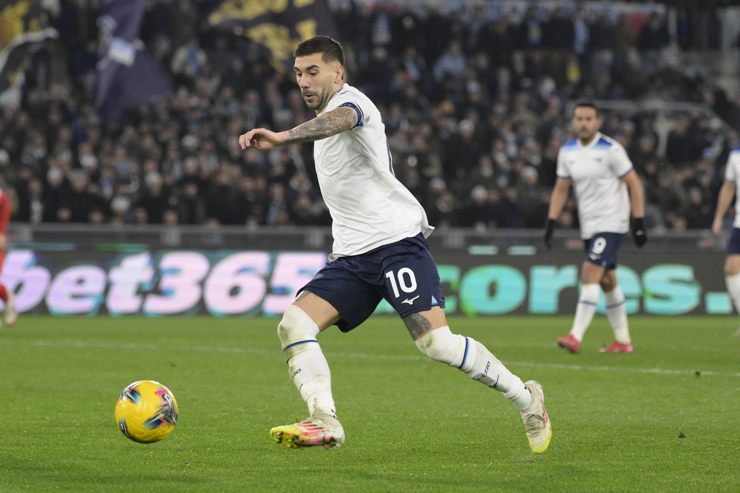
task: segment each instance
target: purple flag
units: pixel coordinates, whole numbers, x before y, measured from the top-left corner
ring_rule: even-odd
[[[107,0],[98,22],[102,40],[101,45],[101,54],[97,67],[97,90],[96,105],[100,114],[103,119],[116,119],[124,109],[140,105],[172,95],[172,84],[168,74],[151,54],[147,52],[138,37],[144,8],[144,0]]]

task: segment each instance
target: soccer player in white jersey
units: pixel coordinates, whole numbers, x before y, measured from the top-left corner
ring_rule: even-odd
[[[358,326],[371,315],[382,298],[388,300],[403,320],[418,349],[430,358],[460,369],[471,378],[502,393],[515,404],[521,413],[530,447],[536,453],[545,452],[551,439],[551,428],[540,383],[530,380],[525,383],[509,371],[481,342],[451,332],[443,312],[444,302],[437,270],[425,239],[432,231],[423,208],[410,192],[395,178],[381,115],[375,105],[359,90],[344,82],[344,51],[339,43],[328,37],[318,36],[302,42],[295,50],[294,68],[296,80],[307,106],[318,114],[314,119],[287,131],[275,132],[260,128],[250,130],[239,137],[240,147],[263,150],[294,143],[314,141],[314,158],[321,191],[332,217],[333,248],[327,265],[301,290],[280,321],[277,332],[288,364],[289,375],[308,407],[309,417],[301,422],[273,428],[269,433],[278,443],[291,448],[318,446],[341,446],[345,440],[345,433],[337,417],[331,387],[330,370],[317,340],[319,332],[335,324],[345,333]]]
[[[586,256],[581,269],[581,290],[572,327],[570,333],[558,339],[556,344],[575,354],[580,351],[582,339],[595,314],[600,288],[604,290],[608,317],[614,333],[614,341],[600,351],[611,353],[632,353],[633,347],[628,326],[624,295],[618,284],[616,275],[617,253],[623,237],[629,230],[631,209],[633,218],[632,231],[636,245],[641,248],[647,241],[644,219],[644,195],[642,185],[623,146],[599,132],[601,121],[598,109],[592,102],[579,102],[574,107],[572,124],[577,137],[566,142],[559,151],[557,163],[557,178],[551,197],[544,238],[546,246],[550,249],[556,221],[567,200],[572,182],[578,206],[580,226]]]
[[[735,214],[733,228],[726,249],[727,255],[724,268],[727,289],[736,310],[740,313],[740,200],[736,200],[735,207]],[[723,219],[736,194],[740,196],[740,157],[740,146],[731,152],[725,170],[725,180],[720,191],[712,228],[714,234],[721,234],[723,227]]]

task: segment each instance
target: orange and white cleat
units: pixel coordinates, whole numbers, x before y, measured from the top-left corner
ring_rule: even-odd
[[[344,443],[345,439],[344,431],[341,425],[337,419],[327,414],[313,416],[303,421],[293,424],[275,427],[270,430],[270,436],[279,444],[289,448],[322,447],[328,448],[339,447]]]
[[[564,336],[557,339],[557,345],[567,350],[572,353],[578,353],[580,350],[581,342],[576,339],[572,334],[568,334]]]
[[[607,346],[600,349],[600,353],[632,353],[634,350],[632,343],[623,343],[615,340]]]

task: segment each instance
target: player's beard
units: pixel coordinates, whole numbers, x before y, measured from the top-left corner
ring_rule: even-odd
[[[310,110],[317,110],[323,106],[324,99],[317,93],[312,92],[308,94],[303,94],[303,98],[305,103]],[[311,96],[311,98],[307,100],[307,96]]]
[[[585,142],[590,142],[595,136],[597,131],[593,131],[593,132],[588,129],[582,129],[577,132],[578,134],[579,139]]]
[[[335,92],[333,86],[331,86],[315,91],[310,91],[307,93],[302,93],[304,101],[309,109],[318,113],[324,108]],[[307,94],[313,96],[310,101],[305,98]]]

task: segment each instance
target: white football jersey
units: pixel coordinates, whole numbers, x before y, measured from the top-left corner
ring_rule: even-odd
[[[735,213],[734,223],[733,224],[734,228],[740,228],[740,147],[731,151],[728,160],[725,171],[725,180],[735,182],[736,190]]]
[[[331,137],[314,142],[314,159],[322,196],[327,205],[332,218],[333,249],[330,259],[364,253],[378,247],[421,233],[427,238],[434,228],[429,225],[425,211],[410,191],[399,182],[394,175],[389,148],[380,112],[370,99],[354,87],[344,84],[319,114],[325,113],[341,106],[349,106],[358,113],[358,123],[354,128]]]
[[[557,176],[572,180],[577,201],[581,233],[581,238],[588,239],[597,233],[625,233],[629,231],[630,203],[626,185],[621,178],[633,170],[633,166],[623,147],[618,142],[598,132],[593,140],[585,146],[577,139],[570,139],[559,150],[557,165]]]

